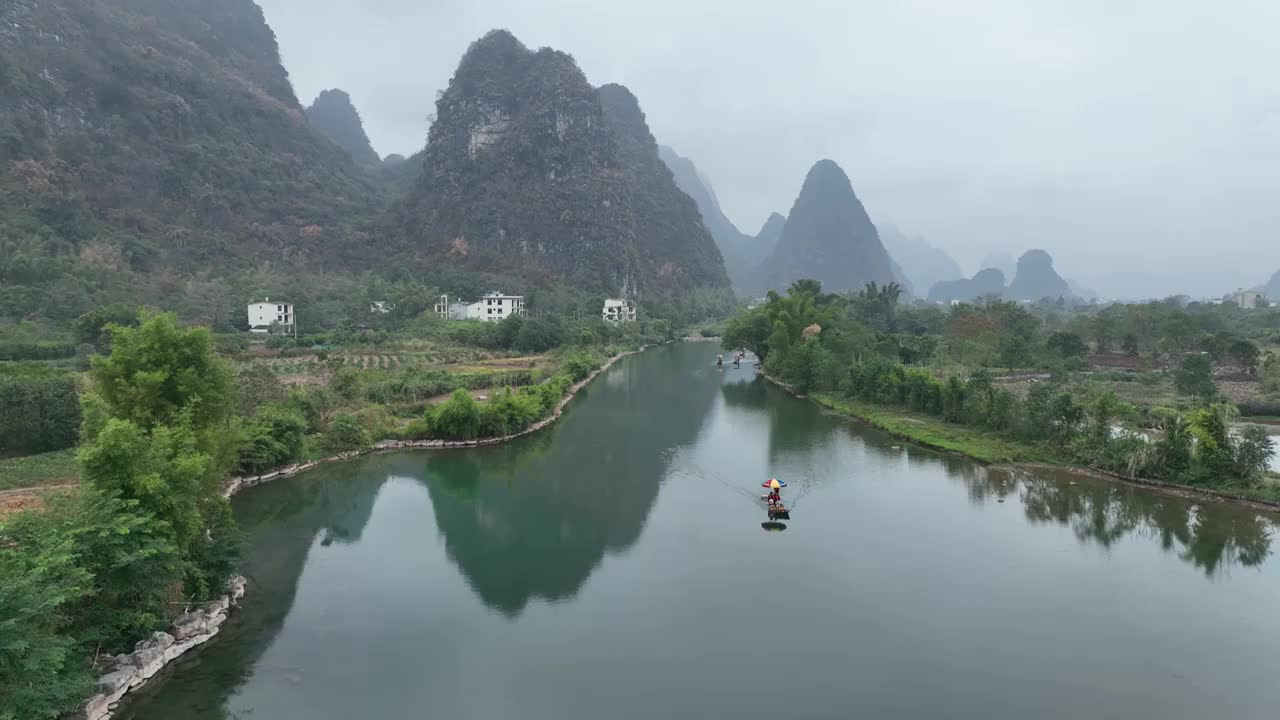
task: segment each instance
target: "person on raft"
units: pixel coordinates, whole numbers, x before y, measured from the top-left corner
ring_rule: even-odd
[[[767,496],[768,504],[771,506],[777,506],[781,504],[780,491],[776,488],[772,488]]]

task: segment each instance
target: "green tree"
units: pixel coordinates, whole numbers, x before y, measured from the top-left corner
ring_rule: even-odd
[[[120,303],[95,308],[79,317],[72,323],[78,342],[92,345],[102,351],[109,351],[111,342],[110,328],[112,325],[120,327],[135,327],[139,324],[140,310],[137,306]]]
[[[281,406],[267,406],[245,424],[239,462],[241,468],[249,472],[260,472],[295,461],[300,457],[307,428],[306,420],[297,411]]]
[[[476,402],[469,392],[462,388],[453,393],[449,400],[435,408],[430,417],[430,423],[433,433],[440,437],[454,439],[471,439],[479,436],[481,425],[480,413]]]
[[[1184,357],[1181,366],[1175,375],[1175,386],[1180,394],[1208,398],[1214,397],[1217,393],[1212,374],[1213,367],[1211,358],[1205,354],[1192,354]]]
[[[1238,338],[1230,342],[1226,349],[1227,356],[1240,368],[1250,373],[1256,372],[1261,356],[1261,352],[1256,344],[1246,339]]]
[[[1056,356],[1066,360],[1082,358],[1088,353],[1088,347],[1079,336],[1071,332],[1058,331],[1051,334],[1046,341],[1046,348]]]
[[[39,543],[19,545],[10,526],[0,527],[0,718],[11,720],[22,718],[57,718],[80,702],[93,687],[93,680],[84,650],[70,633],[72,609],[92,593],[92,575],[77,563],[77,548],[72,538],[60,534],[38,537]]]
[[[195,434],[184,416],[174,427],[156,426],[149,435],[131,421],[117,418],[110,419],[94,441],[80,450],[78,455],[83,481],[104,495],[138,503],[141,508],[169,526],[174,534],[175,542],[185,556],[189,556],[195,544],[205,540],[204,531],[209,526],[205,505],[224,504],[216,481],[211,487],[208,481],[211,457],[197,450]]]
[[[105,400],[112,416],[132,422],[141,428],[173,424],[181,413],[189,410],[189,420],[195,430],[225,426],[235,408],[234,376],[228,363],[215,355],[211,333],[205,328],[180,328],[172,314],[158,314],[145,317],[138,328],[108,325],[112,340],[111,355],[94,357],[91,374],[95,392]]]
[[[348,414],[339,414],[332,419],[322,441],[326,450],[330,452],[344,452],[365,447],[369,444],[368,434],[359,418]]]
[[[721,337],[723,347],[730,350],[744,348],[752,352],[763,362],[767,359],[769,352],[769,338],[772,331],[772,325],[767,314],[761,308],[737,315],[729,320]]]

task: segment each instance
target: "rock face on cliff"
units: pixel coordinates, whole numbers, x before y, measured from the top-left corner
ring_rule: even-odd
[[[569,55],[547,48],[532,52],[507,31],[497,30],[472,43],[439,101],[423,161],[423,173],[395,212],[399,231],[415,252],[461,269],[523,279],[527,283],[559,280],[585,292],[637,298],[699,286],[727,287],[722,261],[691,200],[680,192],[663,164],[636,100],[624,87],[609,86],[597,93]]]
[[[1004,272],[996,268],[988,268],[979,272],[971,279],[963,279],[936,283],[929,292],[928,301],[947,303],[954,301],[968,302],[989,296],[1002,297],[1006,292]]]
[[[5,206],[21,207],[55,221],[41,223],[74,252],[93,242],[108,243],[113,266],[207,268],[210,259],[225,265],[235,256],[272,257],[319,255],[325,250],[315,236],[334,237],[339,226],[379,206],[377,189],[340,150],[311,129],[281,64],[274,35],[253,0],[97,0],[8,0],[0,5],[0,193]],[[20,215],[0,211],[0,233]],[[40,209],[57,207],[53,216]]]
[[[921,293],[926,293],[937,283],[964,279],[964,274],[954,259],[944,251],[931,245],[925,238],[905,233],[892,224],[878,223],[877,228],[887,251],[896,263],[901,267],[903,274],[912,288]]]
[[[1018,260],[1016,274],[1006,293],[1008,299],[1033,301],[1048,298],[1054,299],[1071,297],[1072,293],[1068,283],[1054,270],[1052,257],[1044,250],[1029,250]]]
[[[713,188],[691,160],[680,155],[670,147],[662,146],[658,149],[662,160],[670,170],[679,188],[694,200],[702,216],[703,222],[713,237],[723,257],[726,268],[734,287],[740,290],[748,286],[751,273],[764,258],[771,254],[776,244],[776,235],[771,241],[759,242],[757,238],[741,232],[723,212]]]
[[[860,291],[869,282],[884,284],[895,281],[892,262],[862,204],[855,195],[848,177],[836,163],[830,160],[822,160],[811,169],[788,217],[775,252],[762,269],[761,276],[767,279],[764,289],[784,289],[796,280],[810,278],[819,280],[827,292]]]
[[[507,31],[493,31],[471,45],[437,104],[437,118],[430,128],[423,174],[397,213],[400,228],[416,251],[463,268],[537,278],[560,277],[593,291],[630,296],[638,295],[640,266],[635,213],[630,203],[618,146],[594,89],[568,54],[548,49],[532,52]]]
[[[373,148],[364,128],[360,115],[346,92],[338,89],[324,90],[305,111],[312,126],[349,155],[356,164],[369,169],[374,169],[383,165],[383,161]]]
[[[601,86],[598,92],[605,119],[615,136],[622,166],[622,174],[636,222],[636,238],[641,266],[641,287],[645,290],[685,290],[695,287],[727,287],[729,283],[721,253],[703,221],[703,217],[693,199],[678,187],[669,168],[660,157],[658,145],[651,133],[638,101],[627,88],[616,84]]]

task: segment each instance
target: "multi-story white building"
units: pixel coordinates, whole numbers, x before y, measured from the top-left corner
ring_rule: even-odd
[[[1266,295],[1260,291],[1254,290],[1242,290],[1237,291],[1233,296],[1234,303],[1242,309],[1255,309],[1266,304]]]
[[[471,303],[464,303],[459,299],[451,301],[447,295],[441,295],[435,306],[435,311],[442,319],[473,319],[491,322],[498,322],[514,315],[523,315],[525,311],[524,297],[516,295],[506,295],[496,291],[485,294],[481,300]]]
[[[604,321],[612,323],[627,322],[633,322],[637,320],[637,310],[634,302],[623,299],[615,299],[611,298],[605,300],[602,311],[602,317]]]
[[[271,301],[266,297],[262,302],[253,303],[248,305],[248,324],[252,333],[267,334],[273,331],[273,327],[277,332],[292,333],[296,324],[296,320],[293,303],[279,301]]]

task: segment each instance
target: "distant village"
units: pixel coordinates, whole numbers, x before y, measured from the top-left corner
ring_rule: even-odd
[[[511,317],[526,315],[526,305],[524,296],[507,294],[497,291],[491,291],[475,302],[467,302],[460,298],[441,295],[433,307],[434,313],[443,320],[477,320],[485,322],[499,322]],[[247,307],[248,323],[251,333],[266,335],[270,334],[297,335],[296,309],[293,303],[267,297],[261,301],[250,303]],[[635,322],[638,317],[636,303],[630,299],[610,298],[604,301],[601,310],[601,318],[604,322],[613,324]],[[372,301],[369,312],[386,314],[392,311],[395,307],[387,301]]]

